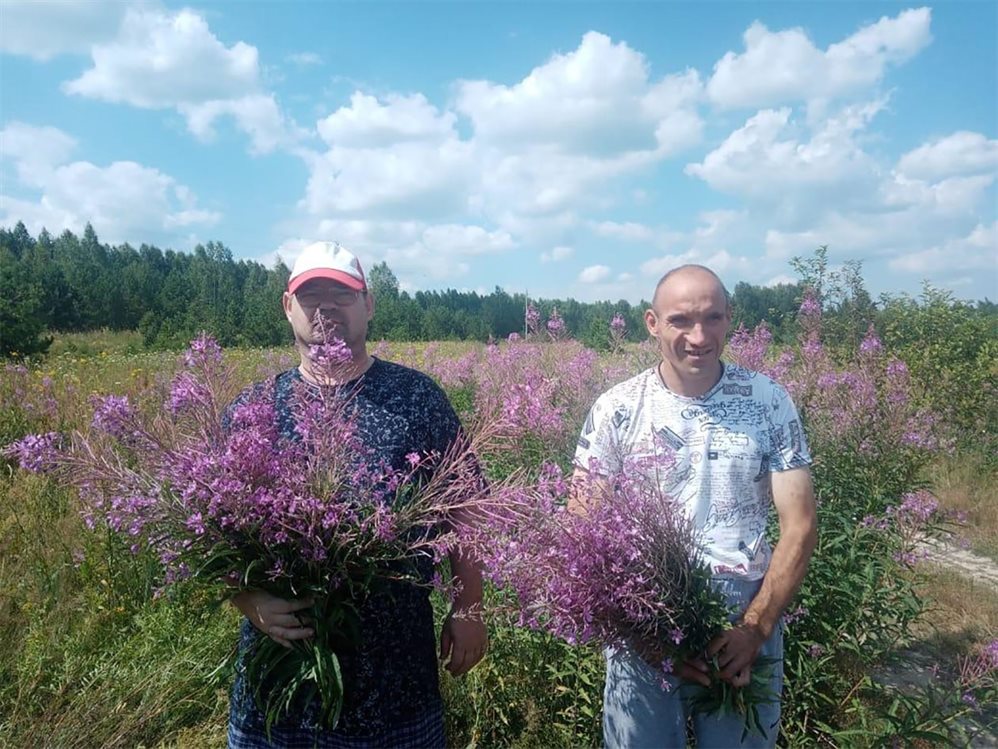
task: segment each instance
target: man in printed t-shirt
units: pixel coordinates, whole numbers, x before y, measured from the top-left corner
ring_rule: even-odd
[[[729,295],[718,277],[704,266],[686,265],[669,272],[659,282],[645,320],[649,334],[658,341],[660,364],[608,390],[594,404],[582,430],[575,456],[577,475],[593,470],[604,476],[653,464],[656,456],[667,456],[672,466],[655,474],[663,491],[679,501],[700,532],[705,562],[711,566],[714,584],[741,613],[734,626],[711,641],[707,655],[718,657],[719,677],[738,687],[748,684],[753,664],[760,658],[778,659],[770,688],[778,695],[782,689],[782,614],[802,581],[816,541],[816,512],[809,467],[811,460],[797,411],[786,391],[766,376],[720,360],[731,318]],[[667,690],[660,686],[659,672],[630,649],[608,650],[604,705],[604,739],[607,747],[685,747],[688,709],[682,688]],[[759,708],[765,736],[749,734],[742,741],[742,717],[692,716],[698,747],[773,747],[779,734],[779,701]],[[675,666],[678,680],[710,685],[707,664],[695,659]],[[764,536],[771,504],[776,508],[780,527],[779,542],[771,549]],[[585,496],[572,502],[573,510],[584,511]]]
[[[451,568],[461,590],[436,642],[428,588],[394,581],[388,591],[375,594],[361,604],[361,641],[355,651],[338,653],[346,689],[343,711],[335,731],[319,729],[312,707],[275,725],[269,737],[240,660],[231,697],[228,741],[230,749],[289,748],[445,747],[442,701],[437,677],[437,650],[455,677],[472,668],[483,656],[487,646],[487,631],[477,611],[481,604],[482,582],[478,567],[456,551],[450,555]],[[360,263],[352,253],[335,243],[317,242],[305,248],[296,262],[282,303],[302,359],[299,366],[255,387],[271,387],[282,435],[294,439],[296,403],[323,377],[308,359],[309,347],[323,341],[323,330],[331,329],[350,349],[352,356],[338,382],[353,395],[359,436],[372,458],[402,470],[408,454],[444,453],[459,434],[459,421],[442,390],[429,377],[414,370],[369,356],[366,347],[367,330],[374,306]],[[308,601],[279,599],[261,590],[239,592],[231,601],[245,616],[239,653],[243,659],[256,638],[268,636],[283,645],[312,636],[313,630],[295,614],[310,605]],[[420,570],[429,579],[430,570]]]

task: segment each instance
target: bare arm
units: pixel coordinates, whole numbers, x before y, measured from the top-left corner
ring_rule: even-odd
[[[588,486],[591,481],[591,474],[583,468],[576,466],[572,476],[567,506],[567,510],[571,513],[579,515],[585,515],[588,507],[594,498],[589,495],[591,491],[592,487]]]
[[[780,527],[780,537],[774,549],[770,565],[759,591],[751,602],[737,625],[721,634],[713,640],[708,650],[711,656],[717,655],[721,671],[720,676],[738,687],[748,683],[751,668],[762,646],[777,626],[781,615],[796,593],[804,577],[817,540],[816,509],[810,471],[806,467],[772,473],[772,492]]]
[[[488,646],[488,635],[482,613],[483,584],[480,566],[476,560],[468,556],[458,546],[449,556],[451,571],[457,582],[458,592],[451,609],[442,627],[440,637],[440,658],[446,661],[446,667],[453,676],[460,676],[476,665],[484,656]]]

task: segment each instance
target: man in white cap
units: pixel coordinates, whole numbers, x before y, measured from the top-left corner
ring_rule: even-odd
[[[253,747],[441,747],[446,744],[437,671],[437,651],[455,677],[466,672],[482,658],[487,646],[487,632],[480,616],[466,614],[480,610],[482,590],[480,571],[456,552],[449,561],[461,590],[436,642],[428,588],[395,582],[389,594],[373,596],[361,606],[363,637],[355,652],[338,653],[347,689],[341,719],[335,731],[320,730],[308,714],[274,726],[268,739],[264,717],[257,707],[240,663],[232,693],[229,726],[229,746],[238,749]],[[352,356],[336,379],[353,393],[360,435],[373,458],[403,469],[408,453],[444,452],[458,436],[460,423],[442,390],[425,374],[368,355],[365,335],[375,307],[359,260],[338,243],[317,242],[304,248],[294,265],[282,303],[300,355],[300,366],[277,375],[271,383],[282,435],[294,438],[294,406],[303,388],[317,387],[323,375],[316,372],[307,353],[330,330],[348,346]],[[312,636],[312,630],[295,615],[311,602],[279,599],[262,591],[246,591],[234,597],[232,602],[245,616],[240,652],[246,653],[256,638],[268,636],[284,645]],[[429,579],[432,569],[420,570]]]

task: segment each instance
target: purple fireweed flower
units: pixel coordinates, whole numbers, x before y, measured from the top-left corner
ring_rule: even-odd
[[[567,329],[564,321],[556,307],[552,311],[546,323],[546,329],[552,340],[560,340],[565,334]]]
[[[935,515],[939,506],[938,500],[928,491],[922,490],[905,494],[900,505],[895,512],[901,520],[915,524],[924,525]]]
[[[206,531],[201,512],[197,512],[187,518],[185,525],[190,530],[197,535],[203,535]]]
[[[733,360],[749,369],[756,371],[765,371],[765,359],[772,340],[772,336],[766,325],[762,323],[750,332],[741,325],[732,335],[727,350]]]
[[[859,348],[860,354],[870,356],[877,356],[883,349],[882,343],[876,333],[874,326],[871,324]]]
[[[308,352],[309,360],[316,370],[324,375],[333,377],[340,368],[352,361],[352,352],[342,339],[331,337],[326,341],[320,344],[310,346]]]
[[[886,372],[889,378],[894,379],[903,379],[906,385],[909,374],[908,367],[904,361],[896,358],[891,358],[886,367]]]
[[[201,380],[189,372],[181,372],[175,377],[170,386],[170,393],[166,406],[172,414],[176,415],[206,406],[211,400],[211,393]]]
[[[861,520],[861,526],[863,527],[881,531],[887,530],[890,526],[890,522],[889,518],[883,516],[867,515]]]
[[[516,343],[521,341],[522,339],[519,333],[515,332],[511,332],[507,338],[507,343]]]
[[[651,489],[652,485],[633,470],[601,480],[597,464],[588,480],[573,488],[559,480],[559,469],[553,465],[543,468],[541,480],[513,502],[507,514],[495,517],[470,544],[490,579],[513,590],[520,605],[520,619],[532,626],[538,626],[567,641],[620,646],[639,641],[663,648],[670,659],[702,651],[727,620],[727,608],[721,600],[714,603],[717,621],[701,621],[694,612],[705,610],[683,597],[692,594],[687,586],[698,575],[710,576],[709,570],[699,567],[696,535],[690,520],[673,500]],[[588,499],[586,514],[567,513],[563,504],[572,489]],[[706,585],[696,595],[716,595]]]
[[[42,434],[30,434],[0,450],[1,455],[16,460],[22,469],[36,473],[43,473],[51,470],[59,465],[61,455],[60,448],[62,441],[62,436],[54,432]]]
[[[826,652],[823,645],[815,643],[808,647],[808,655],[812,658],[817,658],[821,656]]]
[[[189,347],[183,356],[183,361],[186,367],[191,368],[215,365],[222,361],[222,350],[214,337],[207,333],[201,333],[198,337],[192,340]]]
[[[820,317],[821,313],[821,306],[816,295],[813,290],[809,288],[805,293],[797,315],[803,318],[811,318]]]
[[[90,399],[94,406],[92,422],[93,427],[114,437],[121,438],[127,437],[134,428],[133,421],[135,414],[127,396],[108,395],[103,397],[99,396],[94,396]]]
[[[626,323],[623,317],[619,313],[615,313],[610,324],[610,329],[615,335],[622,336],[626,333]]]
[[[798,621],[805,619],[809,613],[808,609],[800,604],[792,611],[786,612],[784,615],[784,621],[788,626]]]
[[[525,322],[528,333],[533,334],[537,333],[540,323],[540,313],[531,302],[527,307],[525,313]]]
[[[824,354],[824,347],[820,340],[816,335],[811,335],[806,338],[802,345],[802,351],[806,358],[811,359],[816,359]]]
[[[928,557],[928,550],[919,550],[909,549],[896,552],[892,555],[894,561],[906,567],[914,567]]]
[[[987,672],[998,671],[998,639],[993,639],[980,649],[980,666]]]

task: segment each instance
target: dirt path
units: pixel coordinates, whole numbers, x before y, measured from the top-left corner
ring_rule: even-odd
[[[998,590],[998,563],[986,557],[979,556],[971,552],[941,541],[926,539],[919,544],[919,550],[926,555],[926,561],[950,569],[955,569],[967,577]]]
[[[956,571],[979,584],[998,590],[998,563],[986,557],[980,556],[954,545],[939,541],[926,539],[919,544],[919,551],[925,555],[925,561],[943,568]],[[939,657],[928,652],[917,645],[897,654],[897,660],[889,666],[882,668],[875,673],[876,679],[903,689],[914,688],[935,678],[934,670]],[[972,719],[962,720],[962,725],[973,738],[967,746],[971,749],[993,749],[998,746],[998,708],[991,706],[982,706],[982,711]]]

